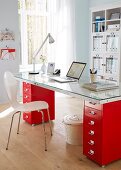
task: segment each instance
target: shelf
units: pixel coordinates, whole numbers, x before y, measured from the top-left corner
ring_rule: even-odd
[[[95,23],[99,23],[110,22],[121,21],[121,19],[112,19],[110,20],[98,21],[93,21],[92,24]]]
[[[95,23],[105,23],[105,20],[101,21],[93,21],[92,24]]]
[[[120,34],[121,26],[121,20],[120,16],[121,12],[121,7],[117,8],[118,7],[109,9],[106,8],[99,11],[98,12],[95,8],[96,11],[92,10],[91,17],[91,62],[90,67],[92,68],[96,68],[98,72],[98,76],[100,73],[101,79],[110,79],[111,76],[113,82],[114,79],[115,80],[119,83],[120,80],[121,82],[121,74],[120,76],[121,68],[121,58],[120,60],[121,52]],[[113,75],[112,73],[110,77],[110,73],[112,71]],[[107,68],[108,74],[106,71]],[[101,69],[101,73],[100,71]],[[115,69],[115,73],[114,71]]]
[[[106,22],[110,22],[117,21],[121,21],[121,19],[109,19],[111,20],[106,20]]]

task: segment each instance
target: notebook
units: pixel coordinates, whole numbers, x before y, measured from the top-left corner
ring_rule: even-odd
[[[52,77],[50,78],[61,83],[71,82],[75,82],[75,81],[79,80],[83,72],[86,65],[86,63],[79,62],[75,62],[73,61],[66,75],[66,77]]]
[[[119,88],[117,87],[119,86],[114,83],[102,82],[96,82],[92,83],[87,83],[83,84],[82,88],[83,87],[93,91],[98,91],[111,89],[115,88]]]

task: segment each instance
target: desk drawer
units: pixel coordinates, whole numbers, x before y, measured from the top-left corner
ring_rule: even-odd
[[[23,82],[23,88],[31,88],[31,84],[29,83]]]
[[[84,154],[85,155],[92,160],[96,162],[101,163],[101,150],[100,152],[99,148],[96,148],[91,146],[88,146],[84,147],[84,152],[83,150]]]
[[[98,110],[102,110],[103,106],[103,105],[95,103],[96,102],[89,101],[85,101],[85,106],[87,106]]]
[[[95,108],[87,107],[85,105],[84,112],[84,116],[89,117],[94,119],[98,119],[96,120],[101,119],[102,113],[102,111],[94,109]]]
[[[31,112],[24,112],[23,115],[23,120],[24,120],[29,123],[32,124],[32,119]]]
[[[26,88],[25,86],[23,89],[23,94],[28,93],[26,94],[31,94],[31,88]]]
[[[31,95],[24,95],[23,98],[23,103],[27,103],[32,101],[32,99]]]

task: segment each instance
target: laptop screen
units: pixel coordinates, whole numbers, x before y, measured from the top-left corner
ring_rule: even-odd
[[[68,72],[66,76],[72,78],[78,79],[78,81],[81,76],[84,69],[86,65],[86,63],[78,62],[73,62],[70,67]]]

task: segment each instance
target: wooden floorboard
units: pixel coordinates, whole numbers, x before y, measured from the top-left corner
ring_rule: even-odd
[[[93,162],[83,155],[83,146],[77,146],[71,145],[66,143],[65,137],[66,137],[65,131],[65,127],[63,121],[63,117],[68,114],[72,115],[77,114],[82,118],[83,112],[83,101],[79,99],[64,95],[58,95],[57,93],[56,100],[56,118],[53,122],[53,137],[50,136],[48,123],[46,123],[48,152],[44,152],[44,141],[43,130],[42,125],[38,125],[33,127],[27,123],[21,120],[20,131],[19,135],[16,134],[18,117],[16,116],[14,121],[12,133],[8,152],[5,150],[7,137],[9,128],[11,115],[6,116],[0,119],[0,170],[101,170],[102,168],[100,166]],[[121,170],[121,160],[113,162],[104,168],[102,170]],[[8,103],[7,105],[0,105],[0,113],[4,110],[9,107]]]

